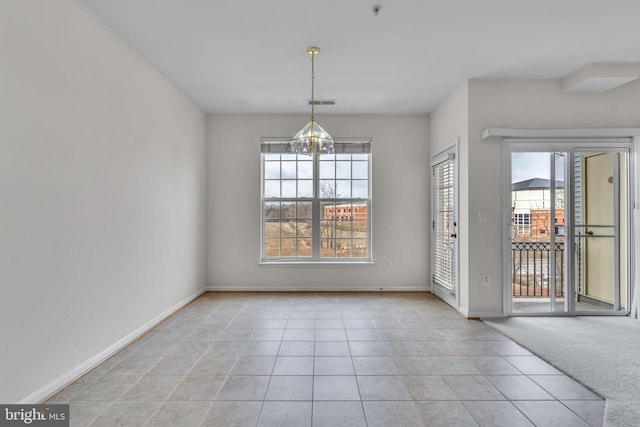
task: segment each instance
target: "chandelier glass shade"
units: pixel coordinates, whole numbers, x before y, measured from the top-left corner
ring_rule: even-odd
[[[315,112],[314,85],[315,76],[314,69],[314,58],[321,50],[316,47],[309,47],[306,52],[311,55],[312,68],[311,91],[311,121],[297,133],[290,141],[290,148],[292,153],[297,154],[311,155],[332,154],[334,151],[334,138],[319,125],[315,120],[314,110]]]

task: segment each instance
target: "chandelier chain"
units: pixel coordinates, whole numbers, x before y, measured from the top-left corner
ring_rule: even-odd
[[[311,120],[313,123],[314,119],[314,111],[315,107],[314,96],[314,83],[315,79],[314,66],[314,61],[316,53],[312,51],[311,56],[311,63],[312,67],[311,86]]]

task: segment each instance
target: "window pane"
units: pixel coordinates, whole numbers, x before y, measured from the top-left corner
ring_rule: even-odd
[[[298,224],[297,236],[300,237],[312,238],[312,224],[310,220],[308,221],[299,221]]]
[[[311,180],[299,180],[298,183],[298,197],[310,198],[313,197],[313,181]]]
[[[297,215],[296,207],[296,203],[283,203],[281,209],[281,217],[285,219],[295,219]]]
[[[333,239],[322,239],[321,242],[320,256],[323,257],[336,257],[336,251],[335,240]]]
[[[265,184],[264,195],[265,198],[280,197],[280,181],[278,180],[265,180]]]
[[[367,240],[362,239],[360,240],[353,240],[352,252],[352,256],[357,257],[366,257],[367,253]]]
[[[310,202],[298,202],[297,205],[297,218],[300,219],[307,219],[311,220],[312,218],[312,203]]]
[[[336,196],[336,192],[335,181],[333,180],[321,180],[320,183],[319,190],[320,192],[319,197],[322,198],[335,198]]]
[[[340,219],[336,219],[336,238],[351,238],[351,234],[352,232],[351,228],[352,222],[351,224],[351,219],[347,218],[343,213]]]
[[[296,162],[288,161],[284,162],[283,161],[281,165],[282,171],[282,179],[295,179],[296,177]]]
[[[297,155],[295,154],[282,154],[281,157],[282,160],[293,161],[294,161],[297,159]]]
[[[295,245],[296,241],[295,239],[283,239],[281,245],[281,256],[290,257],[292,257],[296,255],[296,249]]]
[[[366,180],[355,180],[353,181],[352,182],[352,192],[353,190],[352,197],[355,198],[368,198],[368,181]]]
[[[296,183],[298,183],[294,180],[283,180],[282,183],[282,197],[287,198],[295,198],[296,196]]]
[[[322,160],[318,163],[320,163],[320,167],[319,174],[320,179],[331,179],[335,178],[335,164],[334,162],[324,161]]]
[[[336,197],[344,198],[348,198],[352,197],[351,194],[351,181],[349,180],[336,180]]]
[[[298,168],[298,179],[312,179],[313,177],[313,162],[309,160],[310,161],[299,161],[297,166]]]
[[[269,161],[271,162],[265,162],[265,179],[279,179],[280,177],[280,162],[275,162]]]
[[[335,218],[335,203],[333,202],[324,202],[321,204],[321,208],[322,220],[326,220]]]
[[[352,167],[353,171],[352,174],[352,178],[355,179],[368,179],[368,162],[353,162]]]
[[[350,257],[351,255],[351,240],[341,239],[336,241],[336,253],[338,257]]]
[[[352,160],[357,161],[368,161],[368,155],[366,154],[353,154],[352,156]]]
[[[320,226],[321,247],[320,257],[335,257],[335,244],[336,228],[335,219],[338,215],[335,203],[331,202],[326,202],[321,204],[322,218]]]
[[[265,203],[264,212],[264,217],[265,221],[273,220],[275,219],[279,219],[280,217],[280,202],[267,202]]]
[[[284,238],[295,238],[297,234],[297,223],[294,218],[293,220],[288,220],[282,221],[281,226],[281,236]]]
[[[312,256],[312,248],[311,239],[298,239],[297,248],[298,252],[298,256],[308,257]]]
[[[335,223],[330,220],[326,221],[322,221],[321,224],[320,237],[321,235],[321,256],[335,256]]]
[[[263,249],[265,258],[266,257],[275,257],[280,256],[280,240],[278,239],[265,239],[264,242],[264,249]]]
[[[280,220],[270,220],[266,222],[265,223],[264,229],[265,237],[266,238],[279,238],[280,234]]]
[[[350,179],[351,177],[351,162],[345,161],[340,161],[336,162],[336,178],[339,179]]]
[[[366,239],[368,230],[367,229],[368,220],[367,216],[368,210],[366,205],[362,204],[354,204],[352,217],[353,219],[352,223],[353,237],[358,238]]]

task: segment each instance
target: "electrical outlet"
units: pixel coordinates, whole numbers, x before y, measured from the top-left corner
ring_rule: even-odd
[[[490,275],[486,274],[482,276],[482,283],[484,286],[488,286],[491,285]]]
[[[479,211],[478,212],[478,222],[486,222],[487,220],[487,212],[483,210]]]
[[[389,269],[391,265],[391,260],[385,260],[385,268]]]

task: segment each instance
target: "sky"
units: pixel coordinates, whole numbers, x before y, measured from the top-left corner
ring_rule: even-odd
[[[550,179],[550,175],[549,152],[512,152],[512,183],[515,183],[533,178],[541,178]],[[562,182],[564,179],[562,171],[564,164],[564,157],[557,157],[556,164],[556,175],[555,179]]]

